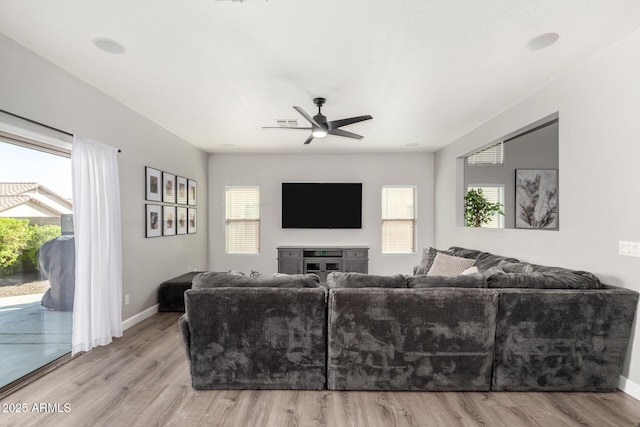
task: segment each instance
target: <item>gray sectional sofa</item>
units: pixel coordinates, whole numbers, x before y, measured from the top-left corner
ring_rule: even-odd
[[[194,388],[296,388],[344,390],[426,390],[615,391],[626,352],[638,298],[636,292],[603,284],[591,273],[529,264],[485,252],[453,247],[446,251],[426,250],[415,276],[379,276],[356,273],[331,273],[324,288],[312,275],[255,278],[205,273],[194,278],[193,289],[185,292],[186,314],[179,320],[190,363]],[[446,274],[451,265],[465,269],[465,274]],[[473,263],[470,274],[465,267]]]

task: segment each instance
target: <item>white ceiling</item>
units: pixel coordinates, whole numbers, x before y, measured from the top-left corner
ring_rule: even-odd
[[[241,2],[209,0],[137,0],[85,1],[0,0],[0,31],[11,38],[189,142],[209,152],[302,152],[306,153],[416,151],[434,151],[521,100],[559,76],[640,27],[640,1],[636,0],[388,0],[248,0]],[[301,127],[308,124],[291,106],[298,105],[313,115],[316,111],[312,98],[319,96],[328,98],[323,113],[331,120],[371,113],[374,119],[343,128],[366,136],[361,141],[333,136],[302,146],[309,131],[263,130],[261,126],[276,126],[275,119],[297,119]],[[526,47],[529,40],[546,32],[560,33],[559,42],[547,49],[533,52]],[[127,48],[123,56],[98,51],[91,40],[100,37],[115,39]]]

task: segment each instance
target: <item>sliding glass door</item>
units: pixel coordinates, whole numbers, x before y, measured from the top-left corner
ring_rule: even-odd
[[[74,250],[71,179],[71,167],[68,153],[51,154],[34,145],[32,149],[22,138],[19,145],[12,144],[12,138],[0,134],[0,389],[24,377],[70,352],[73,302],[75,254]]]

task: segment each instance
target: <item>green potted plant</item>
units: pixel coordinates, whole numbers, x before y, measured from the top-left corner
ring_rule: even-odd
[[[493,203],[486,199],[483,193],[482,189],[470,189],[464,198],[465,202],[465,210],[464,215],[466,225],[470,227],[479,227],[483,224],[488,223],[492,218],[496,214],[504,215],[501,203]]]

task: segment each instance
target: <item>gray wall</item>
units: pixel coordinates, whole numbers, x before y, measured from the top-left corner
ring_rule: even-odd
[[[210,254],[209,266],[213,270],[235,269],[247,273],[253,269],[269,274],[277,271],[277,245],[369,246],[369,272],[373,274],[411,274],[413,266],[418,265],[420,258],[420,248],[433,245],[433,153],[413,153],[408,154],[394,154],[288,155],[237,155],[215,154],[210,156],[209,211]],[[281,229],[281,182],[363,182],[363,228],[342,230]],[[256,255],[225,254],[224,190],[226,185],[260,185],[261,195],[261,252]],[[382,255],[381,250],[381,185],[417,185],[417,253],[409,255]],[[331,200],[318,200],[317,203],[331,204]],[[314,209],[314,205],[310,204],[307,209]]]
[[[184,272],[207,267],[207,155],[154,123],[6,37],[0,34],[0,108],[7,111],[122,149],[119,158],[122,216],[123,274],[123,295],[130,294],[130,304],[123,307],[123,319],[127,319],[157,304],[157,288],[161,282]],[[198,214],[201,219],[197,235],[145,239],[144,204],[144,169],[147,165],[196,180],[199,186]],[[66,172],[50,171],[55,174]]]
[[[637,177],[637,161],[640,156],[640,122],[638,118],[640,94],[640,32],[639,30],[506,111],[445,147],[436,153],[435,167],[436,243],[438,247],[457,245],[481,249],[495,253],[511,255],[526,261],[592,271],[606,283],[640,291],[640,258],[618,255],[618,241],[640,241],[638,214],[640,210],[640,188]],[[457,188],[462,182],[456,172],[457,158],[470,152],[482,141],[494,141],[556,112],[559,112],[559,171],[561,226],[559,231],[503,229],[475,229],[456,225]],[[636,391],[640,391],[640,328],[635,327],[623,374],[634,383]]]
[[[559,162],[558,151],[558,121],[542,128],[507,141],[504,145],[504,164],[499,166],[468,166],[465,161],[464,178],[464,193],[470,184],[504,184],[505,198],[504,208],[505,218],[505,228],[515,228],[515,169],[558,169]],[[487,141],[479,141],[479,145],[484,145]],[[560,213],[561,200],[559,200],[558,207]],[[461,211],[458,215],[465,215]]]

